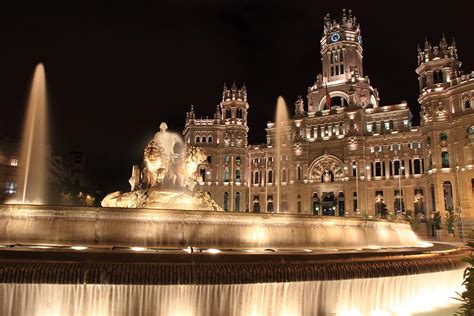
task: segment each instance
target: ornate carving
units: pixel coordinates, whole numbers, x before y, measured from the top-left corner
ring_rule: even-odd
[[[318,181],[322,181],[326,182],[327,175],[332,173],[333,177],[332,181],[341,181],[344,176],[343,166],[343,162],[338,158],[334,156],[327,153],[324,153],[323,155],[317,158],[311,163],[310,168],[310,176],[312,180]],[[323,174],[325,176],[323,179]]]

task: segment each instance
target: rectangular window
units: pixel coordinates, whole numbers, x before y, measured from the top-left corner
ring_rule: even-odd
[[[422,173],[421,166],[422,163],[421,163],[420,159],[415,159],[414,158],[413,163],[414,174],[420,174]]]
[[[13,159],[10,160],[10,165],[13,166],[18,166],[18,159],[13,158]]]
[[[375,163],[375,176],[378,177],[382,176],[382,165],[380,161]]]
[[[367,132],[371,133],[372,131],[373,133],[372,124],[373,123],[366,123],[366,126]]]
[[[390,122],[385,121],[384,124],[385,131],[386,130],[390,130],[391,129]]]

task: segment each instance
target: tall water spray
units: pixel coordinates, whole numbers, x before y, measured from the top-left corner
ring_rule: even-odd
[[[275,150],[276,170],[275,175],[276,179],[277,191],[277,204],[276,208],[277,212],[280,212],[281,201],[281,178],[282,146],[287,142],[288,138],[283,139],[286,132],[288,128],[289,116],[285,101],[283,97],[279,96],[277,101],[277,105],[275,119]]]
[[[28,99],[27,109],[22,138],[22,146],[20,158],[19,178],[24,180],[20,187],[21,197],[20,203],[24,204],[40,204],[45,201],[45,197],[47,182],[47,105],[46,80],[44,67],[41,63],[36,66]]]

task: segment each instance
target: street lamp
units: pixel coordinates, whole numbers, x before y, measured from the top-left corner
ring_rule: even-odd
[[[400,166],[399,169],[399,212],[402,212],[402,199],[401,182],[401,176],[403,172],[404,168],[404,166]]]
[[[357,162],[354,162],[352,166],[353,170],[355,171],[356,181],[356,195],[357,207],[354,211],[357,213],[358,213],[359,205],[358,192],[359,194],[358,185],[358,177]]]
[[[461,203],[460,199],[461,199],[459,187],[459,168],[462,171],[466,170],[464,168],[460,168],[457,164],[455,170],[456,190],[456,198],[457,202],[456,202],[458,217],[458,221],[461,225],[460,226],[458,222],[458,228],[461,231],[457,234],[461,237],[461,241],[464,241],[464,229],[462,216],[461,211]]]

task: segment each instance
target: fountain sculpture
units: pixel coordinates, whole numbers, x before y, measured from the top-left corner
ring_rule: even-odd
[[[193,191],[195,184],[199,177],[196,171],[199,164],[205,161],[206,156],[200,147],[192,146],[186,146],[179,135],[168,131],[168,125],[163,122],[160,126],[160,130],[144,149],[143,171],[136,164],[132,168],[132,175],[129,181],[131,188],[131,192],[123,193],[117,191],[107,195],[102,202],[102,207],[117,207],[142,208],[192,210],[208,210],[221,211],[222,209],[211,199],[207,193]]]

